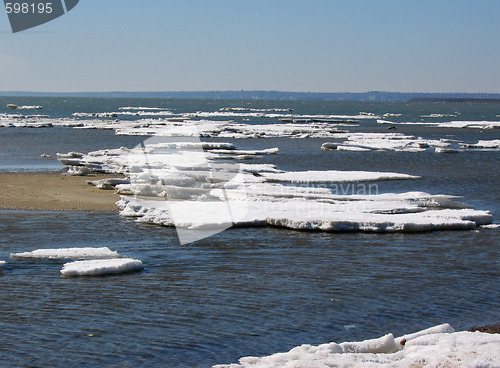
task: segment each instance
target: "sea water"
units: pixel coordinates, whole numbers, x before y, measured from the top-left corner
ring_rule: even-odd
[[[377,337],[389,332],[400,335],[447,322],[457,329],[498,322],[500,286],[500,254],[497,228],[474,231],[442,231],[413,234],[380,234],[303,232],[274,228],[234,228],[191,244],[180,245],[175,229],[138,223],[111,213],[0,211],[0,260],[8,261],[0,272],[0,366],[122,366],[203,367],[237,361],[241,356],[266,355],[288,350],[297,345],[360,340]],[[454,155],[431,152],[340,152],[320,150],[321,144],[330,139],[306,139],[271,138],[267,139],[223,139],[245,149],[280,148],[279,154],[258,159],[254,163],[273,163],[283,170],[352,170],[389,171],[421,176],[418,180],[376,182],[379,193],[414,191],[462,196],[459,200],[477,209],[490,210],[496,223],[500,215],[500,200],[498,192],[500,154],[496,151],[465,151]],[[177,113],[218,110],[225,107],[290,108],[297,114],[318,114],[400,113],[404,115],[388,119],[399,121],[500,120],[500,105],[470,104],[416,104],[394,103],[117,99],[0,98],[0,104],[43,105],[42,113],[56,119],[72,117],[75,112],[97,113],[118,111],[123,106],[163,107]],[[56,127],[48,128],[0,128],[0,171],[60,170],[62,166],[53,158],[43,158],[39,155],[73,151],[86,152],[104,148],[133,147],[147,137],[116,136],[113,131]],[[90,278],[63,278],[59,272],[65,260],[11,260],[9,254],[43,248],[89,247],[106,247],[144,262],[145,271],[127,275]],[[397,132],[433,139],[449,138],[469,143],[500,137],[500,130],[448,129],[415,125],[397,125]],[[387,127],[371,119],[360,121],[359,127],[345,127],[350,131],[387,132]],[[250,118],[244,123],[277,123],[277,119]],[[428,119],[420,116],[431,114],[456,115]],[[145,117],[119,116],[131,120]]]

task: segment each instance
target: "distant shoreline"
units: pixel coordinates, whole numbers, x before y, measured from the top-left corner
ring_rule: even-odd
[[[0,91],[0,97],[69,97],[96,98],[163,98],[191,99],[264,100],[289,101],[307,101],[382,102],[402,102],[422,100],[418,102],[438,102],[452,100],[456,102],[484,102],[500,100],[500,93],[428,93],[369,91],[356,93],[352,92],[302,92],[268,91],[259,90],[251,91],[240,90],[242,91],[173,91],[139,92],[114,91],[102,92],[41,92],[19,91]]]
[[[417,103],[426,102],[432,102],[453,103],[487,103],[500,104],[500,98],[442,98],[436,97],[434,98],[430,97],[428,98],[413,98],[408,100],[408,102],[413,102]]]

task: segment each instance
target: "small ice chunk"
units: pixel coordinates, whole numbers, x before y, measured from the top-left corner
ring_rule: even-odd
[[[338,144],[336,143],[330,142],[326,142],[322,144],[321,148],[324,150],[333,150],[337,149]]]
[[[481,228],[488,229],[500,229],[500,224],[485,224],[487,225],[482,225]]]
[[[31,258],[42,259],[40,258],[59,259],[80,259],[84,258],[88,259],[103,258],[120,257],[119,252],[112,251],[106,247],[95,248],[91,247],[85,247],[83,248],[69,248],[47,249],[40,249],[29,252],[17,253],[12,253],[10,258],[16,259]]]
[[[0,268],[2,267],[7,263],[5,261],[0,261]]]
[[[458,153],[461,151],[456,149],[451,148],[441,147],[436,147],[435,150],[436,153]]]
[[[64,276],[94,276],[135,272],[143,270],[143,264],[140,260],[125,258],[121,258],[119,259],[107,259],[93,260],[77,261],[64,264],[60,272]]]

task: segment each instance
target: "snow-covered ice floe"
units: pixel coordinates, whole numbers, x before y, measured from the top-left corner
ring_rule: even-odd
[[[466,144],[464,143],[460,145],[464,148],[470,148],[491,149],[500,149],[500,140],[496,139],[498,140],[480,140],[475,144]]]
[[[415,125],[430,126],[444,128],[457,128],[466,129],[464,128],[473,129],[500,129],[500,121],[460,121],[438,122],[396,122],[384,120],[377,120],[377,123],[381,124],[400,125]]]
[[[295,368],[302,367],[315,368],[338,367],[460,367],[500,367],[500,335],[477,332],[457,332],[448,324],[443,324],[412,334],[396,338],[391,333],[379,338],[357,342],[329,343],[316,346],[305,344],[294,348],[287,352],[279,353],[264,357],[242,357],[237,364],[225,364],[213,366],[216,368]]]
[[[500,121],[452,121],[450,122],[444,122],[435,124],[437,127],[446,128],[458,128],[481,129],[500,129]]]
[[[143,270],[143,264],[140,260],[125,258],[105,259],[93,260],[77,261],[64,264],[60,272],[64,276],[95,276],[135,272]]]
[[[0,268],[2,267],[7,263],[5,261],[0,261]]]
[[[91,247],[85,247],[81,248],[67,248],[45,249],[40,249],[29,252],[17,253],[12,253],[10,258],[17,259],[21,259],[25,258],[38,259],[46,258],[51,259],[90,259],[103,258],[120,257],[119,252],[112,251],[106,247],[95,248]]]
[[[457,202],[446,199],[441,205],[438,197],[427,194],[413,194],[408,193],[387,195],[362,195],[330,197],[318,194],[316,198],[308,197],[286,198],[286,195],[256,196],[250,191],[248,200],[231,199],[238,194],[228,190],[219,190],[220,200],[177,201],[147,200],[141,198],[123,197],[118,203],[121,209],[121,216],[136,217],[137,221],[192,230],[212,228],[226,225],[231,226],[274,226],[300,230],[343,231],[388,232],[410,232],[453,229],[470,230],[492,222],[492,218],[489,212],[463,208],[446,208],[458,206]],[[212,196],[217,195],[217,191],[213,191]],[[224,194],[228,200],[222,201]]]
[[[436,140],[432,139],[427,139],[399,133],[348,133],[344,134],[347,139],[341,143],[329,142],[324,143],[321,148],[325,150],[352,151],[392,151],[421,152],[425,151],[430,147],[443,148],[451,145],[449,140],[445,139]]]
[[[500,229],[500,224],[485,224],[487,225],[482,225],[481,228],[488,229]]]

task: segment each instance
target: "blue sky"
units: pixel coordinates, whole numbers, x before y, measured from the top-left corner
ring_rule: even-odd
[[[500,1],[493,0],[242,0],[82,0],[74,9],[58,19],[27,31],[12,34],[5,11],[0,13],[0,90],[49,91],[131,91],[266,90],[332,92],[396,91],[403,92],[481,92],[500,93]]]

